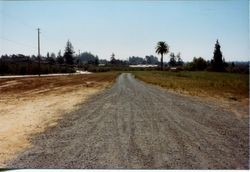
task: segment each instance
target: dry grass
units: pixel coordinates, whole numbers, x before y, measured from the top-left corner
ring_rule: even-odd
[[[89,97],[108,87],[110,87],[119,73],[108,72],[106,73],[101,73],[86,75],[80,75],[45,77],[37,78],[39,77],[27,78],[5,79],[0,79],[0,119],[1,123],[0,132],[0,168],[3,168],[6,162],[16,156],[20,152],[32,146],[29,140],[31,135],[42,132],[48,127],[56,125],[58,120],[68,113],[77,109],[79,104],[83,103]]]
[[[155,71],[135,71],[134,74],[137,78],[149,83],[158,85],[165,88],[179,92],[197,96],[204,96],[208,97],[221,98],[229,100],[236,100],[240,101],[244,99],[249,99],[249,75],[243,74],[220,73],[210,72],[189,72],[185,71],[179,72]]]
[[[106,82],[110,83],[114,82],[115,78],[117,77],[119,73],[117,72],[107,72],[105,73],[97,73],[86,75],[85,74],[81,75],[58,76],[43,77],[37,78],[39,77],[20,78],[10,79],[0,79],[0,97],[4,94],[18,94],[22,93],[24,95],[23,96],[27,94],[31,94],[32,91],[37,90],[36,94],[38,93],[42,94],[42,93],[54,91],[61,88],[65,87],[69,87],[72,86],[72,88],[76,86],[87,87],[97,87],[101,86]]]

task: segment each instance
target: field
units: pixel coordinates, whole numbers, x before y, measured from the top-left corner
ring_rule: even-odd
[[[4,161],[8,160],[24,149],[31,146],[29,139],[31,135],[42,132],[49,126],[53,126],[56,125],[58,120],[68,113],[78,108],[78,104],[82,103],[90,96],[99,92],[112,84],[118,74],[114,72],[82,75],[75,75],[55,77],[45,77],[37,78],[39,77],[8,79],[0,79],[0,105],[1,109],[0,114],[0,121],[2,121],[0,129],[0,167],[3,167]]]
[[[207,96],[216,98],[220,98],[232,100],[236,100],[240,101],[249,97],[248,86],[249,88],[249,75],[243,74],[220,73],[212,72],[189,72],[185,71],[179,72],[155,71],[134,71],[133,73],[137,78],[149,83],[158,85],[162,87],[182,93],[197,96]]]
[[[0,79],[0,121],[2,121],[0,129],[0,167],[13,168],[102,168],[116,168],[120,167],[135,168],[215,168],[248,168],[248,85],[248,75],[204,72],[131,71],[137,78],[149,83],[161,86],[157,87],[134,79],[133,75],[124,73],[117,78],[120,72],[110,72],[75,75]],[[209,98],[213,98],[220,103],[211,102]],[[219,100],[227,100],[226,105]],[[162,87],[168,89],[167,93]]]
[[[52,123],[41,133],[35,132],[29,140],[30,145],[6,164],[6,168],[40,168],[93,169],[194,169],[249,169],[249,120],[248,116],[241,118],[233,112],[224,109],[217,103],[200,100],[192,96],[188,96],[174,93],[153,85],[147,84],[136,79],[130,73],[123,73],[116,80],[114,84],[111,88],[94,95],[86,101],[81,102],[74,110],[64,115],[58,120],[56,126]],[[34,121],[34,115],[35,117],[43,111],[43,115],[51,121],[51,116],[57,117],[53,109],[58,108],[58,104],[50,103],[50,106],[46,105],[46,101],[53,102],[54,96],[46,98],[43,107],[37,103],[32,105],[35,109],[33,114],[20,119],[16,114],[13,127],[21,123],[17,121]],[[83,89],[81,93],[63,94],[58,97],[63,104],[59,109],[65,112],[69,110],[72,101],[87,94],[88,89]],[[6,140],[21,138],[18,135],[19,131],[16,131],[14,138],[9,135]],[[12,150],[21,144],[13,145],[9,150]],[[39,128],[42,123],[36,123]],[[29,131],[30,125],[25,129]],[[0,148],[2,152],[7,149]],[[19,107],[16,107],[16,111],[19,111]],[[107,77],[107,73],[102,75]]]

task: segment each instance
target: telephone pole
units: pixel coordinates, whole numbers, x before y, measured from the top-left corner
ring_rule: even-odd
[[[41,61],[40,54],[40,28],[36,29],[38,30],[38,53],[39,67],[39,78],[40,76],[40,65]]]

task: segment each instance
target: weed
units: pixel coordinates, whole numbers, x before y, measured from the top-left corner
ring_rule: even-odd
[[[203,71],[202,72],[198,71],[193,72],[187,71],[183,71],[176,73],[177,72],[161,71],[131,71],[137,78],[149,83],[159,85],[159,86],[178,91],[184,90],[191,95],[198,95],[216,97],[222,97],[228,99],[238,100],[241,98],[249,98],[249,74],[224,73],[220,73]]]

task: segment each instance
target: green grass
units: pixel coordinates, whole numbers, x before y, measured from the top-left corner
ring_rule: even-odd
[[[228,99],[232,99],[237,100],[244,98],[249,98],[249,75],[245,74],[226,73],[206,72],[205,71],[201,72],[195,72],[183,71],[179,72],[159,71],[131,71],[137,78],[149,83],[161,86],[162,87],[176,91],[178,91],[192,95],[201,96],[220,97]]]

